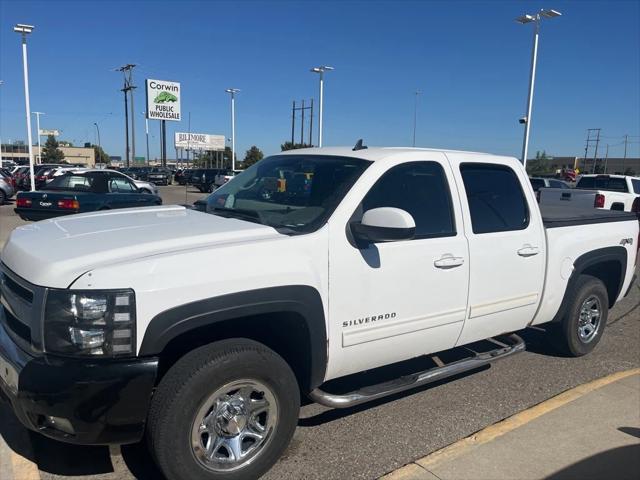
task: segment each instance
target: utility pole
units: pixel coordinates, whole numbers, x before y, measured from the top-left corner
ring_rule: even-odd
[[[134,126],[135,122],[133,100],[133,91],[136,87],[132,83],[132,71],[136,64],[127,64],[115,70],[122,72],[124,77],[124,85],[122,90],[124,94],[125,114],[125,130],[126,152],[126,164],[128,168],[130,165],[130,159],[135,160],[135,128]],[[129,91],[131,96],[131,151],[129,145],[129,124],[128,99]]]
[[[585,152],[583,161],[584,171],[587,171],[587,167],[588,153],[591,143],[597,142],[595,138],[593,138],[594,133],[592,132],[597,132],[599,139],[600,128],[592,128],[587,130],[587,137],[585,145]],[[595,171],[595,159],[593,168],[592,166],[592,171]]]
[[[606,144],[606,151],[604,163],[604,172],[606,175],[607,171],[608,156],[609,148],[609,144]]]
[[[28,66],[27,49],[27,43],[26,39],[28,34],[31,34],[35,27],[31,25],[21,24],[17,24],[14,28],[14,32],[21,34],[22,42],[23,70],[25,98],[25,106],[27,125],[28,146],[29,158],[29,163],[30,187],[31,191],[36,191],[34,169],[31,120],[30,101],[29,88]]]
[[[146,143],[146,164],[149,165],[149,159],[150,161],[149,154],[149,128],[148,119],[145,111],[145,123]]]
[[[595,173],[596,169],[597,155],[600,137],[600,129],[597,129],[597,134],[595,148],[594,156],[593,173]]]
[[[416,90],[414,94],[415,94],[414,108],[413,129],[413,141],[412,146],[415,147],[416,145],[416,136],[417,116],[417,112],[418,96],[422,93],[420,90]]]
[[[307,106],[305,99],[301,101],[301,106],[296,108],[296,103],[297,102],[293,101],[292,115],[292,145],[295,145],[295,125],[296,111],[301,110],[301,120],[300,141],[300,145],[305,145],[304,138],[305,110],[311,110],[310,122],[309,141],[309,146],[312,146],[313,115],[313,108],[314,104],[312,98]]]

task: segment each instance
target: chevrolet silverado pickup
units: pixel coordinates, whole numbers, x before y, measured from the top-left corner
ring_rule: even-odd
[[[78,444],[121,444],[145,441],[167,479],[251,479],[265,473],[284,452],[297,425],[301,395],[331,408],[349,407],[477,368],[526,348],[516,331],[546,323],[549,339],[568,356],[582,356],[594,349],[604,333],[609,309],[629,291],[634,280],[639,230],[636,216],[627,212],[553,207],[541,212],[525,171],[516,159],[488,154],[409,148],[369,148],[359,144],[354,148],[317,148],[285,152],[257,162],[208,197],[205,213],[175,205],[75,214],[15,228],[1,254],[0,389],[23,425],[48,437]],[[361,371],[381,371],[380,381],[363,385]],[[336,389],[331,380],[348,376],[354,389]],[[420,361],[423,367],[388,378]]]
[[[581,176],[575,188],[570,190],[556,190],[545,188],[539,188],[540,205],[565,205],[570,204],[578,207],[582,207],[625,211],[629,212],[640,213],[640,178],[621,175],[612,175],[595,174]]]

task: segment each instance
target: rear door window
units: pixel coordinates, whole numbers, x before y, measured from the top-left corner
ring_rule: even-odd
[[[639,194],[640,194],[640,180],[633,179],[631,180],[634,192],[634,193]]]
[[[504,165],[467,163],[460,166],[470,211],[473,231],[477,234],[527,229],[529,222],[529,212],[527,203],[518,178],[512,169]]]

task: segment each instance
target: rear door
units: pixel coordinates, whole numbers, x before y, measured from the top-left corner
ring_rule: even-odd
[[[469,311],[458,344],[465,344],[506,332],[522,329],[533,319],[538,306],[543,286],[546,253],[544,230],[532,189],[523,187],[528,181],[524,171],[513,162],[497,159],[495,163],[464,162],[465,157],[461,155],[461,160],[455,168],[462,199],[466,233],[469,243],[470,260]]]

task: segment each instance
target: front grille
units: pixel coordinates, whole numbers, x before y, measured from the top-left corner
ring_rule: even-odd
[[[4,285],[11,291],[16,295],[29,303],[33,303],[33,292],[24,287],[20,285],[9,277],[5,275],[4,278]]]
[[[4,317],[6,321],[6,327],[12,332],[19,337],[28,344],[31,344],[31,329],[26,325],[20,322],[8,309],[3,306],[0,306],[4,311]]]
[[[42,316],[46,292],[46,288],[32,284],[12,271],[4,264],[0,263],[0,307],[4,318],[3,325],[15,342],[25,350],[40,351],[42,347]]]

